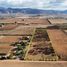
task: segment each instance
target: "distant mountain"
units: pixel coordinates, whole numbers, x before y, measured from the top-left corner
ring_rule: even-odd
[[[63,11],[55,10],[44,10],[38,9],[26,8],[8,8],[0,7],[0,13],[18,13],[31,14],[67,14],[67,10]]]

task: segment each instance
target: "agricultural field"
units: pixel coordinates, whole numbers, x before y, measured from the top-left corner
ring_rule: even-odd
[[[20,25],[14,24],[8,24],[0,23],[0,30],[3,30],[1,31],[6,30],[10,30],[14,29]]]
[[[1,56],[6,55],[4,54],[8,54],[8,52],[14,47],[10,46],[8,45],[10,44],[1,44],[0,47],[0,55],[1,53],[0,58],[1,60]]]
[[[66,43],[67,39],[67,31],[66,33],[67,27],[66,20],[64,19],[52,19],[36,18],[19,18],[15,17],[17,18],[1,18],[0,21],[0,60],[15,60],[30,61],[58,61],[63,60],[63,61],[67,60],[66,56],[67,57],[66,53],[67,54],[66,50],[67,48],[66,49],[67,45],[66,47],[67,41]],[[57,26],[54,25],[55,22],[57,22]],[[53,29],[54,27],[54,31]],[[60,47],[61,45],[61,49]],[[36,27],[37,26],[39,27]],[[45,27],[46,26],[48,27]]]
[[[15,36],[17,35],[13,36],[15,35],[11,36],[13,35],[9,36],[7,36],[3,35],[5,36],[0,36],[0,44],[2,47],[1,53],[2,52],[6,55],[4,56],[1,54],[0,53],[1,58],[0,56],[1,61],[3,58],[7,60],[10,59],[16,59],[28,61],[55,61],[59,60],[58,56],[56,55],[53,48],[48,35],[45,28],[35,28],[30,36],[26,35],[27,36]],[[10,49],[8,48],[12,47],[11,50],[7,51],[9,52],[5,51],[8,53],[4,53],[4,50],[2,49],[6,48]]]
[[[24,37],[22,36],[0,36],[0,43],[10,43],[8,44],[13,43],[17,41],[18,41]]]
[[[61,19],[57,18],[59,19],[47,19],[49,20],[51,24],[62,24],[67,23],[67,20],[65,19]]]
[[[38,25],[36,24],[41,25],[46,25],[50,24],[47,19],[41,18],[32,18],[34,17],[30,18],[19,18],[15,17],[17,18],[0,18],[0,23],[11,24],[9,23],[13,24],[17,24],[28,25]]]
[[[21,35],[25,35],[23,36],[28,35],[32,35],[32,33],[34,29],[34,27],[24,27],[21,25],[20,25],[15,28],[11,30],[0,30],[0,35],[8,35],[6,36],[11,35],[19,35],[17,36]],[[5,29],[5,28],[4,27],[4,29]]]
[[[28,45],[30,41],[31,37],[32,36],[1,36],[0,41],[0,60],[4,60],[15,59],[23,60],[25,55],[25,51],[27,51],[25,49]]]
[[[63,30],[53,29],[52,30],[50,29],[48,30],[47,30],[49,37],[51,41],[53,47],[57,55],[60,56],[61,60],[66,60],[67,62],[67,35]]]
[[[36,61],[55,61],[59,59],[57,55],[56,55],[52,46],[50,40],[46,31],[46,29],[44,29],[38,28],[40,29],[36,29],[34,35],[33,36],[32,43],[31,41],[29,48],[28,46],[28,50],[25,57],[25,60]]]
[[[19,27],[15,29],[15,31],[20,29],[24,29],[21,31],[24,32],[22,36],[21,34],[20,36],[20,33],[18,33],[19,35],[14,34],[14,32],[11,33],[14,35],[0,35],[0,50],[1,48],[0,55],[0,60],[10,60],[8,59],[13,60],[17,60],[15,59],[26,61],[54,61],[65,60],[64,57],[62,59],[61,55],[62,57],[61,53],[62,54],[61,52],[63,52],[63,56],[67,57],[65,56],[67,56],[66,53],[66,49],[65,51],[66,47],[67,46],[65,46],[67,38],[66,39],[67,35],[65,34],[64,34],[63,30],[59,30],[55,29],[54,30],[52,29],[38,28],[31,28],[27,29],[26,27],[24,28],[25,27],[21,28]],[[61,43],[61,47],[60,49],[60,45]],[[28,34],[31,33],[31,35]],[[64,40],[61,39],[64,38]],[[23,30],[25,29],[26,31]],[[25,33],[28,32],[30,33]],[[56,37],[58,36],[59,38]],[[64,48],[63,46],[64,43]],[[1,30],[0,32],[2,32]]]

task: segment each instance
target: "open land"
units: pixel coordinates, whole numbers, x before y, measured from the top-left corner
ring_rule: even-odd
[[[32,67],[33,67],[35,63],[35,67],[38,65],[44,67],[44,66],[48,67],[50,64],[50,67],[56,66],[57,67],[66,67],[66,62],[61,63],[58,62],[60,61],[67,61],[67,50],[66,52],[67,48],[67,28],[66,23],[67,25],[67,20],[65,19],[54,19],[50,18],[52,19],[38,18],[40,17],[36,18],[32,17],[28,18],[19,18],[17,17],[13,18],[0,18],[0,66],[4,67],[5,66],[4,62],[5,64],[6,62],[6,66],[9,67],[9,65],[15,67],[15,66],[18,67],[18,64],[21,67],[22,65],[22,67],[26,66],[25,67],[29,66],[31,67],[32,64]],[[48,63],[44,61],[49,61],[55,62],[55,61],[59,63],[55,63],[57,64],[54,63],[50,63],[48,62]],[[31,63],[28,62],[32,61]],[[59,25],[59,26],[56,25],[60,24]],[[36,61],[40,61],[38,62],[36,62]],[[33,61],[34,61],[35,61],[34,63]],[[45,62],[42,62],[43,61]],[[13,65],[10,65],[11,64]]]

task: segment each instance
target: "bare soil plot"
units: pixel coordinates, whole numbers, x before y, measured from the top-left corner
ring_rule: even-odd
[[[65,19],[47,19],[49,20],[51,24],[62,24],[67,23],[67,20]]]
[[[12,30],[10,30],[6,31],[8,30],[0,31],[0,35],[32,35],[32,33],[34,29],[33,27],[23,27],[23,25],[19,25],[19,26]]]
[[[0,36],[0,43],[13,43],[19,41],[20,38],[22,38],[22,36]]]
[[[3,25],[4,24],[0,25],[0,30],[11,30],[17,27],[19,25],[15,24],[11,24]]]
[[[24,23],[32,25],[36,25],[39,24],[44,25],[42,24],[46,25],[49,24],[48,20],[43,18],[26,18],[21,20],[25,22]],[[21,23],[23,22],[19,22],[17,23]]]
[[[0,23],[15,23],[15,22],[14,18],[2,18],[4,19],[0,19]]]
[[[47,30],[49,37],[51,41],[53,47],[56,53],[60,56],[62,60],[67,60],[67,36],[63,31],[56,29],[49,30],[51,29]]]
[[[38,25],[36,24],[44,25],[42,24],[46,25],[49,24],[48,20],[43,18],[3,18],[5,19],[0,19],[0,23],[20,23],[24,25]]]
[[[0,45],[4,46],[2,45],[6,46],[9,46],[11,44],[7,43],[8,44],[4,43],[0,43]]]
[[[4,54],[2,53],[8,54],[10,52],[8,51],[12,51],[10,50],[14,47],[7,45],[8,46],[4,45],[0,45],[0,54]]]

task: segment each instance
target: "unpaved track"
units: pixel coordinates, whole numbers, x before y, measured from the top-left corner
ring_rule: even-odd
[[[10,60],[8,61],[0,61],[0,67],[67,67],[67,62],[58,61],[54,61],[50,62],[51,61],[46,61],[42,62],[42,61],[37,62],[33,62],[29,61],[30,62],[26,61],[28,62],[16,60]]]

